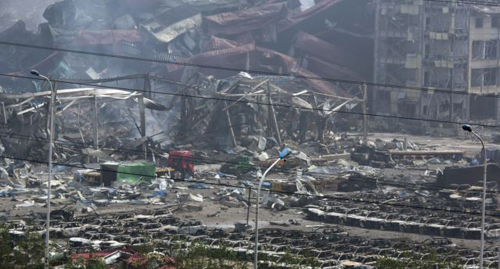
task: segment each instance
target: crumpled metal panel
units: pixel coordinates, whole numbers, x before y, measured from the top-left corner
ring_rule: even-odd
[[[285,3],[279,3],[275,4],[271,4],[242,10],[235,12],[228,12],[204,17],[204,21],[207,25],[208,33],[212,35],[222,34],[227,35],[232,35],[250,31],[263,28],[269,25],[277,22],[287,16],[288,10]]]
[[[159,41],[167,43],[189,30],[201,26],[202,21],[202,17],[200,13],[194,9],[187,6],[181,6],[175,8],[169,9],[153,18],[141,25],[141,29],[146,31]]]
[[[307,70],[301,69],[300,68],[297,72],[300,76],[305,77],[307,77],[306,82],[312,88],[321,93],[331,95],[335,95],[341,97],[353,98],[353,96],[349,94],[330,83],[313,73]]]
[[[322,60],[322,58],[311,56],[305,56],[308,63],[307,69],[317,74],[325,77],[331,79],[345,79],[355,81],[362,81],[365,79],[361,75],[347,68],[340,65]]]
[[[87,30],[77,31],[77,35],[75,39],[75,43],[77,46],[98,45],[107,45],[116,44],[124,41],[132,43],[137,43],[141,41],[141,37],[139,31],[135,30],[101,30],[97,31]]]
[[[277,73],[277,69],[281,68],[282,74],[290,74],[295,73],[302,77],[313,90],[326,94],[352,98],[352,96],[339,89],[332,84],[323,80],[315,74],[309,71],[298,68],[295,59],[284,54],[268,49],[257,47],[253,44],[248,44],[239,47],[224,49],[203,53],[195,56],[182,63],[187,63],[202,66],[217,66],[221,67],[220,69],[208,68],[204,68],[200,67],[200,72],[209,75],[213,75],[220,78],[224,77],[228,77],[237,73],[237,70],[244,70],[246,67],[247,53],[250,60],[248,68],[256,73],[261,72],[268,72]],[[178,74],[186,66],[182,65],[168,64],[169,72]]]
[[[301,31],[296,35],[294,44],[295,48],[299,49],[309,54],[320,58],[324,61],[337,64],[345,67],[352,70],[356,70],[359,69],[355,62],[351,60],[356,58],[356,56],[349,52],[333,44],[327,42],[307,33]]]
[[[324,11],[339,3],[343,1],[344,0],[323,0],[318,3],[312,7],[296,15],[292,16],[287,20],[281,21],[278,28],[280,32],[281,31],[288,29],[291,27],[296,25],[310,18],[315,16],[319,13]]]
[[[232,40],[221,38],[215,36],[211,36],[209,40],[207,40],[204,44],[204,50],[207,51],[211,51],[225,49],[229,49],[238,47],[242,45],[242,44]]]

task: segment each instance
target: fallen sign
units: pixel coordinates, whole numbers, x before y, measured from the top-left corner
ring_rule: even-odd
[[[316,163],[324,163],[335,160],[342,159],[347,160],[351,160],[351,153],[339,153],[341,154],[336,154],[322,155],[315,157],[311,157],[311,162]]]
[[[402,157],[411,156],[433,157],[436,156],[451,156],[460,159],[464,157],[465,151],[455,150],[436,151],[430,150],[407,151],[393,150],[389,150],[388,153],[391,157],[398,156],[404,156]]]

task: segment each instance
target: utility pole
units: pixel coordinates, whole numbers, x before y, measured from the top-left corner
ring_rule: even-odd
[[[367,127],[367,85],[365,84],[362,85],[363,99],[363,136],[365,143],[367,140],[367,134],[368,136]]]
[[[289,148],[285,148],[280,152],[279,157],[264,173],[261,178],[257,189],[256,203],[255,222],[255,226],[254,247],[254,260],[253,269],[258,269],[258,249],[259,215],[259,202],[261,189],[265,178],[269,171],[280,161],[285,158],[292,153],[291,149]]]
[[[247,214],[246,225],[248,228],[249,222],[250,211],[251,205],[251,188],[249,185],[248,190],[248,203]]]
[[[151,80],[148,72],[144,77],[144,93],[146,94],[146,98],[152,99],[151,98]]]
[[[477,133],[473,131],[471,126],[467,124],[461,126],[463,130],[471,133],[481,142],[483,155],[483,167],[484,165],[483,174],[483,182],[482,197],[481,232],[480,258],[479,264],[479,268],[482,269],[484,262],[484,256],[485,234],[485,222],[486,200],[487,177],[487,168],[488,164],[487,159],[487,153],[485,145],[483,140]]]
[[[270,131],[269,133],[271,137],[275,137],[280,147],[282,143],[280,132],[278,125],[274,108],[271,95],[271,87],[269,81],[267,83],[267,93],[269,105],[268,115],[269,119],[268,121],[269,125],[268,128]],[[275,135],[272,134],[274,133]]]
[[[497,234],[497,249],[498,253],[497,256],[498,254],[497,259],[497,269],[500,269],[500,235]]]
[[[224,101],[225,111],[227,123],[229,127],[229,132],[232,144],[235,148],[237,145],[236,139],[235,135],[234,130],[230,116],[229,109],[227,103],[227,101]]]
[[[57,92],[55,91],[53,86],[49,78],[40,74],[37,70],[31,70],[31,74],[42,78],[48,81],[51,91],[51,96],[49,108],[50,118],[49,148],[49,152],[48,161],[49,167],[47,185],[47,201],[46,199],[47,206],[45,240],[45,267],[46,269],[50,268],[50,243],[50,220],[51,208],[50,204],[51,198],[51,184],[53,160],[53,144],[55,128],[54,117],[54,108],[56,100],[56,96]]]
[[[91,106],[93,113],[93,135],[94,145],[94,149],[97,150],[99,149],[99,145],[98,138],[99,140],[98,133],[98,113],[97,98],[97,94],[95,89],[94,92],[94,96],[91,100],[92,106]],[[99,160],[97,156],[96,158],[95,156],[94,161],[99,162]]]
[[[454,56],[454,45],[455,33],[454,28],[452,28],[451,41],[451,70],[450,74],[451,78],[450,85],[450,115],[449,119],[452,123],[453,120],[454,108],[454,98],[453,94],[454,88],[454,69],[455,65]],[[452,24],[454,24],[454,13],[453,15]]]
[[[146,138],[146,124],[145,113],[144,96],[141,94],[138,98],[138,103],[140,119],[140,129],[142,138]],[[143,146],[143,148],[145,159],[147,159],[147,141],[144,141]]]

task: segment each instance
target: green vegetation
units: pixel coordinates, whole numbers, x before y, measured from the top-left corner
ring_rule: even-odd
[[[295,255],[291,253],[290,249],[284,250],[284,255],[279,258],[269,259],[277,265],[268,267],[264,266],[259,267],[266,268],[290,268],[294,269],[307,268],[320,268],[321,265],[319,261],[315,258],[310,257],[308,250],[303,250],[301,255]]]
[[[67,269],[105,269],[109,268],[102,260],[98,259],[88,259],[86,260],[82,258],[81,258],[72,261],[64,267]]]
[[[204,268],[209,269],[228,268],[243,269],[249,267],[247,261],[242,260],[237,256],[235,252],[229,249],[224,245],[220,245],[215,249],[202,244],[194,244],[186,251],[177,250],[175,255],[176,261],[176,268],[183,269],[195,269]]]
[[[60,259],[57,265],[65,265],[64,268],[73,269],[138,268],[156,268],[165,264],[167,256],[175,257],[175,267],[181,269],[222,269],[226,268],[245,269],[251,267],[251,257],[244,253],[238,253],[222,243],[209,246],[199,241],[179,241],[175,235],[171,240],[177,243],[161,247],[161,243],[155,243],[133,246],[132,249],[138,253],[144,255],[144,259],[139,260],[134,264],[117,264],[112,267],[108,266],[100,259],[79,259],[71,261],[67,258]],[[42,236],[27,230],[24,234],[11,234],[6,227],[0,225],[0,269],[7,268],[19,269],[23,268],[34,269],[43,268],[44,244]],[[447,257],[437,254],[436,250],[432,249],[425,251],[429,255],[422,257],[407,248],[397,259],[389,257],[382,257],[376,260],[376,268],[393,269],[407,268],[412,269],[426,269],[430,268],[441,269],[457,269],[462,268],[458,257]],[[259,268],[320,268],[319,260],[310,257],[308,250],[302,251],[301,255],[294,255],[287,249],[279,256],[270,256],[262,252],[259,259],[269,261],[271,265],[261,264]],[[160,249],[163,254],[154,251]]]
[[[388,257],[383,257],[377,260],[376,267],[386,269],[398,269],[402,268],[409,269],[426,269],[430,268],[439,269],[459,269],[463,268],[463,267],[458,260],[458,258],[445,259],[444,257],[438,255],[434,249],[430,249],[428,257],[422,259],[413,252],[411,251],[406,251],[401,255],[399,259],[396,259]]]
[[[0,268],[14,268],[43,269],[44,245],[42,237],[35,233],[28,231],[20,235],[14,235],[10,234],[7,228],[1,225],[0,230]]]

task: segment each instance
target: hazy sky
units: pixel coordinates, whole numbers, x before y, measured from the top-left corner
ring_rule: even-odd
[[[301,4],[301,7],[302,11],[303,11],[315,5],[315,4],[314,0],[300,0]]]
[[[36,31],[39,23],[44,22],[43,14],[45,10],[49,5],[58,1],[59,0],[0,0],[0,30],[3,30],[9,27],[18,20],[22,20],[25,22],[28,29]]]

